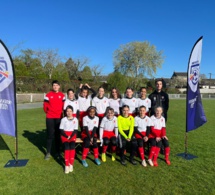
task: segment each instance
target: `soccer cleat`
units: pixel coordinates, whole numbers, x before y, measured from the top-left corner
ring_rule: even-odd
[[[73,172],[73,165],[69,165],[69,172]]]
[[[153,161],[154,166],[157,167],[158,165],[157,161]]]
[[[137,165],[137,162],[133,159],[130,160],[130,161],[133,165]]]
[[[112,154],[112,161],[115,161],[116,159],[116,158],[115,154]]]
[[[102,164],[101,163],[97,157],[95,160],[95,163],[98,165]]]
[[[154,166],[154,165],[151,159],[148,159],[148,162],[150,166]]]
[[[45,160],[49,160],[51,156],[50,153],[47,153],[44,158]]]
[[[70,171],[70,166],[65,166],[65,174],[68,174]]]
[[[147,165],[145,160],[142,160],[142,163],[141,163],[143,167],[146,167]]]
[[[168,160],[165,160],[167,165],[170,165],[172,163]]]
[[[82,164],[84,167],[88,167],[88,165],[86,161],[87,160],[82,160]]]
[[[121,164],[125,166],[126,165],[126,161],[123,159],[119,162],[121,162]]]
[[[105,162],[106,162],[106,154],[104,153],[102,153],[102,161]]]

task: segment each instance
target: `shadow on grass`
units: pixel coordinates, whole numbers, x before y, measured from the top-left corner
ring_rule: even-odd
[[[9,150],[9,151],[11,155],[12,159],[16,159],[15,158],[10,149],[0,134],[0,150]]]
[[[28,130],[24,130],[23,136],[29,140],[29,142],[30,142],[38,148],[44,155],[45,157],[46,151],[46,140],[47,136],[46,129],[41,129],[43,130],[39,130],[32,132]],[[60,158],[56,158],[55,155],[55,151],[54,142],[53,140],[53,144],[52,148],[53,150],[51,154],[56,162],[62,166],[63,168],[64,166],[64,161],[63,156],[60,156]]]

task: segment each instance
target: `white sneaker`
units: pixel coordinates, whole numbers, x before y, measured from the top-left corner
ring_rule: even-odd
[[[70,165],[69,168],[69,172],[73,172],[73,165]]]
[[[68,174],[70,171],[70,166],[65,166],[65,174]]]
[[[151,159],[148,159],[148,162],[150,166],[154,166],[154,165]]]
[[[146,167],[147,165],[145,160],[142,160],[142,163],[141,163],[143,167]]]

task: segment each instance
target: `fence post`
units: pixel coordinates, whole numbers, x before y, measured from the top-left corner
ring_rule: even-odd
[[[30,101],[32,104],[33,100],[33,96],[31,92],[30,97]]]

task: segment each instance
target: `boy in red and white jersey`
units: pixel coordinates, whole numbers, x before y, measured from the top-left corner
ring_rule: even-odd
[[[79,105],[78,101],[75,96],[74,90],[70,88],[70,89],[67,90],[67,94],[68,98],[66,100],[64,104],[64,112],[69,104],[71,106],[73,107],[73,117],[74,117],[78,118],[79,116]]]
[[[150,133],[149,138],[151,146],[148,161],[151,166],[158,166],[157,160],[160,150],[162,143],[164,147],[165,159],[166,162],[169,166],[170,164],[169,157],[170,149],[168,139],[166,135],[166,130],[165,119],[162,115],[163,111],[163,108],[159,106],[160,107],[155,108],[155,115],[151,116],[151,118],[152,124]]]
[[[145,87],[141,87],[140,90],[140,97],[137,99],[138,103],[138,108],[141,106],[145,106],[146,108],[146,115],[149,116],[149,110],[151,107],[151,100],[145,95],[147,95],[147,91]]]
[[[98,165],[102,164],[101,163],[98,158],[99,155],[97,141],[97,137],[98,137],[96,132],[97,132],[99,122],[99,118],[96,115],[96,108],[92,106],[90,106],[87,111],[88,115],[83,118],[83,130],[81,134],[81,137],[83,141],[83,146],[82,159],[82,163],[84,167],[88,167],[88,165],[86,161],[87,153],[88,155],[90,145],[92,145],[93,146],[94,158],[96,164]]]
[[[96,92],[86,83],[87,84],[80,84],[79,89],[76,94],[78,100],[79,106],[79,125],[81,129],[82,132],[83,129],[83,117],[87,115],[87,110],[91,105],[92,98],[96,96]],[[93,92],[92,93],[90,96],[89,91]]]
[[[73,171],[73,167],[75,156],[75,143],[78,130],[78,122],[77,118],[73,116],[73,107],[70,105],[68,105],[65,110],[67,116],[62,119],[61,120],[60,126],[61,136],[61,140],[64,146],[64,150],[65,166],[65,172],[66,174]]]
[[[126,97],[122,98],[120,102],[120,107],[121,109],[124,105],[128,105],[130,109],[129,110],[129,115],[130,115],[134,117],[135,117],[137,112],[138,106],[138,102],[136,98],[134,97],[133,96],[133,89],[129,87],[128,86],[125,93],[126,95]]]
[[[134,135],[137,140],[138,148],[141,160],[142,160],[142,166],[146,167],[147,166],[144,155],[144,143],[148,141],[149,134],[150,134],[151,120],[147,115],[146,117],[146,107],[144,106],[140,106],[139,109],[139,116],[136,116],[135,119],[134,131]]]
[[[55,79],[52,83],[52,91],[51,91],[48,93],[46,95],[44,99],[43,109],[46,114],[46,118],[47,138],[47,152],[45,158],[45,160],[48,160],[50,157],[51,150],[53,139],[55,139],[56,155],[56,157],[60,157],[60,147],[61,143],[60,136],[60,131],[59,129],[60,121],[62,117],[63,113],[63,109],[65,98],[64,94],[58,90],[60,90],[60,85],[58,81],[56,80]]]
[[[105,92],[103,87],[101,85],[98,89],[98,95],[92,99],[92,106],[95,106],[96,108],[97,115],[99,118],[99,125],[102,119],[105,115],[106,111],[109,106],[109,100],[108,98],[104,96]]]
[[[115,115],[114,117],[114,110],[113,108],[109,108],[107,112],[107,116],[104,117],[101,122],[100,127],[100,137],[102,149],[102,161],[105,162],[106,162],[106,151],[108,147],[109,143],[111,143],[112,155],[112,161],[115,161],[116,152],[116,148],[118,135],[118,130],[117,119]]]
[[[109,102],[109,106],[114,109],[114,113],[116,117],[117,116],[118,117],[120,113],[120,106],[119,108],[120,104],[121,96],[117,88],[112,88],[110,95]]]

